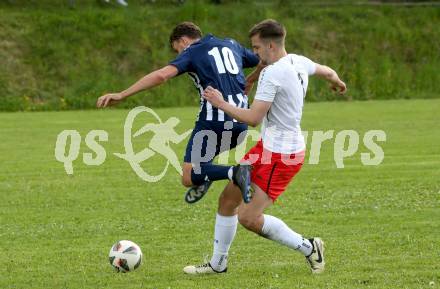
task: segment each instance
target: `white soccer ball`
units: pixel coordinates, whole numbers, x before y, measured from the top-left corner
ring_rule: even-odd
[[[109,258],[110,264],[114,267],[117,272],[122,272],[124,273],[132,271],[136,269],[141,265],[142,259],[142,253],[140,247],[132,241],[122,240],[115,243],[110,250],[109,254]]]

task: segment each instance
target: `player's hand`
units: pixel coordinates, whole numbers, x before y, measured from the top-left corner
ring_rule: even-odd
[[[346,84],[343,81],[339,80],[335,83],[331,83],[331,85],[330,86],[332,90],[342,95],[343,94],[345,94],[347,90]]]
[[[122,94],[120,93],[109,93],[111,94],[106,94],[98,98],[96,105],[99,108],[101,108],[114,105],[120,102],[123,98]]]
[[[210,86],[209,86],[204,90],[203,94],[203,98],[204,98],[212,104],[213,106],[218,108],[224,101],[222,93],[218,90]]]

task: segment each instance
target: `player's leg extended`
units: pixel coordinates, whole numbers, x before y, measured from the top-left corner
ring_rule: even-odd
[[[192,163],[192,166],[188,164],[184,164],[183,181],[184,185],[188,186],[192,186],[187,192],[184,199],[189,203],[194,203],[201,199],[207,191],[212,181],[221,180],[233,180],[235,185],[239,187],[245,202],[250,201],[249,187],[250,189],[250,167],[245,165],[230,166],[220,165],[216,165],[212,163],[213,159],[220,153],[234,148],[245,139],[247,129],[247,125],[240,123],[236,123],[230,122],[197,122],[187,146],[185,157],[185,163]]]
[[[250,184],[251,166],[247,164],[240,164],[233,166],[227,166],[217,165],[210,163],[193,166],[191,173],[191,180],[194,186],[198,188],[205,185],[207,183],[209,183],[208,188],[212,181],[223,180],[229,180],[233,182],[240,190],[243,200],[247,203],[251,200]],[[205,193],[207,189],[203,192]]]
[[[204,181],[197,185],[192,180],[193,167],[192,163],[198,161],[193,159],[194,139],[196,137],[197,133],[206,128],[204,126],[202,123],[196,122],[195,126],[187,144],[186,150],[184,158],[184,162],[182,166],[182,183],[185,187],[189,187],[185,195],[185,201],[189,203],[194,203],[201,199],[208,190],[212,182],[210,181]],[[200,149],[203,148],[203,140],[202,145]]]
[[[201,182],[197,185],[195,185],[193,179],[193,175],[195,174],[194,169],[194,165],[190,163],[183,163],[183,169],[182,182],[184,186],[189,187],[185,195],[185,201],[191,204],[196,202],[203,198],[203,197],[207,192],[213,181],[205,177],[205,181]]]
[[[210,260],[210,262],[196,266],[192,265],[184,268],[184,272],[188,274],[201,274],[222,273],[226,272],[227,268],[228,252],[236,233],[237,225],[237,209],[241,202],[242,202],[241,193],[238,187],[231,182],[230,181],[219,197],[219,206],[216,218],[215,227],[213,249],[213,254]]]
[[[197,132],[194,133],[189,144],[190,147],[191,161],[193,168],[191,172],[191,179],[192,185],[199,186],[208,180],[212,181],[221,180],[233,180],[234,171],[232,166],[224,165],[219,165],[213,164],[214,158],[223,152],[231,150],[244,140],[247,130],[247,125],[240,123],[234,123],[230,121],[227,122],[201,122],[195,126],[197,126]]]
[[[212,181],[221,180],[225,180],[227,179],[232,180],[234,173],[233,166],[229,166],[217,165],[210,163],[205,163],[197,165],[193,165],[192,163],[184,162],[183,167],[182,184],[186,187],[199,186],[206,182],[207,180]]]
[[[322,240],[318,238],[307,239],[290,228],[280,219],[270,215],[263,214],[264,210],[271,205],[273,201],[259,186],[252,184],[254,191],[253,198],[249,204],[242,204],[239,208],[239,222],[246,228],[266,238],[300,252],[306,257],[311,267],[313,273],[320,273],[323,271],[325,263],[323,257],[324,250]]]
[[[259,186],[252,184],[254,191],[254,195],[250,203],[240,205],[239,210],[239,221],[245,228],[258,234],[268,239],[272,240],[288,247],[302,252],[306,256],[311,254],[312,246],[308,240],[304,238],[299,234],[290,229],[282,220],[270,215],[263,214],[264,210],[271,205],[272,205],[273,201]]]
[[[241,165],[241,164],[234,166],[228,166],[226,176],[217,175],[219,171],[223,170],[222,166],[211,164],[203,164],[197,168],[190,164],[184,162],[183,174],[182,181],[184,185],[189,185],[191,186],[185,194],[185,201],[189,203],[194,203],[200,200],[205,195],[213,181],[227,179],[233,182],[240,192],[244,201],[249,202],[251,197],[250,192],[250,175],[251,167],[245,164]],[[199,178],[201,168],[205,171],[202,173],[204,181],[195,183],[194,178]],[[205,173],[208,171],[213,171],[217,169],[216,177]]]
[[[212,161],[219,152],[220,145],[218,145],[219,134],[221,140],[221,131],[213,124],[205,122],[196,122],[195,127],[189,139],[186,149],[184,160],[182,178],[182,184],[185,186],[190,188],[185,195],[185,201],[189,203],[194,203],[201,199],[208,190],[212,182],[212,181],[226,179],[230,178],[233,173],[231,166],[212,165]]]

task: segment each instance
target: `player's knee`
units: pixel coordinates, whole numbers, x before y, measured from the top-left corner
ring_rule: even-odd
[[[183,186],[187,187],[191,187],[192,185],[191,176],[187,174],[184,173],[182,176],[181,181]]]

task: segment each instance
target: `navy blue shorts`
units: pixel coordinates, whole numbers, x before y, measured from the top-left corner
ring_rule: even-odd
[[[245,139],[247,130],[247,124],[229,121],[224,122],[222,121],[196,121],[195,126],[188,142],[183,162],[199,164],[212,162],[215,157],[222,152],[227,151],[234,148]]]

